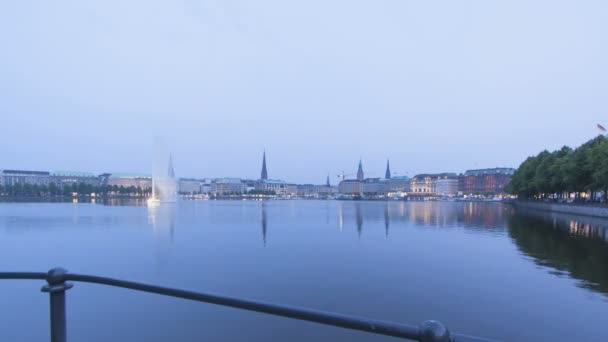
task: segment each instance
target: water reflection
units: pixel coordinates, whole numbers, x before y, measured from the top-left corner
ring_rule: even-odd
[[[521,252],[532,259],[538,265],[551,268],[549,272],[556,275],[568,275],[573,278],[580,280],[579,286],[608,294],[608,242],[607,234],[608,220],[596,218],[528,211],[519,209],[516,215],[509,216],[509,234]]]
[[[356,218],[357,232],[360,239],[361,235],[363,227],[363,215],[361,211],[361,205],[358,201],[356,204],[355,210],[356,214]]]
[[[385,234],[385,237],[388,238],[389,232],[390,221],[389,210],[389,203],[387,202],[385,206],[384,215]]]
[[[506,215],[512,212],[512,208],[498,203],[465,203],[431,202],[408,202],[398,201],[376,202],[345,201],[337,203],[337,217],[338,227],[340,231],[352,224],[359,236],[361,236],[366,222],[376,223],[383,222],[385,238],[389,238],[389,232],[393,225],[406,224],[412,224],[422,227],[457,228],[463,228],[474,232],[482,228],[504,233],[506,229]]]
[[[265,201],[262,201],[261,206],[261,216],[262,234],[264,248],[266,246],[267,238],[267,219],[266,206]]]
[[[356,231],[358,237],[362,239],[364,229],[374,230],[383,227],[385,238],[390,239],[390,230],[400,226],[412,226],[423,229],[427,228],[461,229],[471,233],[489,236],[510,236],[520,251],[539,265],[550,268],[550,273],[560,276],[568,276],[582,281],[580,286],[608,294],[608,220],[588,217],[579,217],[561,214],[548,214],[543,212],[515,210],[512,206],[496,203],[398,202],[341,202],[337,204],[338,226],[340,230]]]
[[[152,226],[152,230],[154,237],[154,246],[157,270],[164,268],[168,263],[171,256],[172,247],[175,233],[176,217],[176,203],[162,203],[162,205],[154,207],[148,207],[148,223]]]
[[[107,206],[131,206],[142,207],[147,206],[147,202],[145,199],[135,198],[104,198],[106,199],[102,199],[99,203],[100,203]],[[92,202],[95,203],[97,202]]]

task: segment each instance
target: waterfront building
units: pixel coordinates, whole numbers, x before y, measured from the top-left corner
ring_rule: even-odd
[[[315,195],[315,197],[326,197],[334,195],[338,193],[338,187],[334,186],[320,185],[316,185],[313,191]]]
[[[291,196],[296,196],[297,194],[297,185],[295,184],[290,184],[292,183],[288,184],[287,183],[286,191],[286,195]]]
[[[208,178],[205,178],[201,184],[201,193],[203,194],[207,194],[211,193],[212,184],[213,180]]]
[[[226,177],[222,178],[215,179],[211,184],[211,186],[210,193],[218,196],[234,194],[242,194],[244,190],[244,185],[240,178],[235,178]]]
[[[103,173],[98,176],[98,184],[101,186],[106,186],[108,183],[109,177],[112,175],[109,173]]]
[[[243,185],[243,192],[246,193],[250,192],[251,191],[256,190],[258,181],[251,179],[242,179],[241,181]]]
[[[512,168],[500,168],[496,168],[467,170],[463,176],[461,176],[460,185],[460,190],[465,194],[478,194],[491,195],[504,194],[504,189],[508,184],[512,175],[516,171]]]
[[[309,184],[305,184],[297,185],[297,196],[302,197],[315,197],[313,198],[326,197],[338,193],[338,188],[335,186],[327,185],[327,181],[326,184],[318,185]]]
[[[457,177],[445,177],[443,178],[439,178],[436,182],[435,191],[437,195],[446,196],[454,196],[458,194],[459,188],[459,181]]]
[[[188,178],[180,178],[178,181],[178,192],[181,194],[197,194],[202,193],[202,186],[206,181],[202,179]]]
[[[294,194],[297,193],[297,186],[288,184],[287,182],[280,180],[265,179],[267,180],[262,180],[257,183],[256,190],[269,191],[273,191],[276,195],[283,196],[289,195],[293,191]]]
[[[6,186],[10,186],[18,184],[27,184],[43,186],[44,185],[49,185],[50,179],[50,172],[44,171],[13,170],[0,170],[0,185]]]
[[[458,184],[458,179],[456,173],[442,173],[438,174],[422,174],[416,175],[410,179],[411,194],[416,195],[435,195],[437,192],[437,181],[441,179],[452,179],[456,180],[456,184]]]
[[[300,184],[302,185],[297,185],[297,196],[304,197],[311,197],[315,195],[315,188],[316,186],[312,184]]]
[[[141,188],[142,190],[151,189],[152,187],[152,178],[150,175],[133,173],[112,173],[110,174],[105,174],[100,177],[104,183],[102,185],[123,187],[127,188],[130,187]]]
[[[406,193],[410,192],[411,187],[410,184],[410,178],[406,176],[396,176],[389,178],[386,185],[387,189],[387,192],[399,192]]]
[[[67,185],[82,184],[93,186],[97,186],[100,185],[100,178],[94,174],[89,172],[63,171],[55,171],[51,173],[49,183],[54,184],[61,188]]]
[[[342,194],[352,195],[356,194],[358,195],[364,193],[375,194],[383,191],[384,183],[380,182],[380,178],[375,178],[365,179],[364,174],[362,163],[362,161],[360,158],[356,175],[356,179],[344,179],[339,183],[338,188],[338,192]]]
[[[386,187],[387,182],[378,178],[368,178],[361,181],[360,192],[369,195],[381,195],[386,193]]]
[[[339,193],[346,194],[360,194],[362,191],[362,182],[358,180],[348,179],[346,180],[342,180],[339,184],[338,189]]]

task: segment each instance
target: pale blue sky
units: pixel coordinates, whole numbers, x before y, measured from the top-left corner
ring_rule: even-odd
[[[0,168],[100,171],[150,171],[154,138],[161,135],[173,151],[177,176],[224,176],[259,177],[262,149],[267,148],[269,176],[297,182],[323,182],[327,173],[354,172],[361,156],[368,176],[381,176],[388,157],[396,174],[446,171],[461,172],[469,168],[516,166],[527,156],[545,148],[580,144],[598,133],[594,125],[608,122],[608,1],[539,1],[521,0],[499,1],[315,1],[244,0],[208,1],[143,0],[131,1],[37,1],[19,0],[0,3]]]

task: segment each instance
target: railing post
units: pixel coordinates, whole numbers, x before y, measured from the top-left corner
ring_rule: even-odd
[[[449,330],[441,323],[437,321],[432,320],[428,320],[419,325],[420,333],[420,342],[451,342],[452,340]]]
[[[65,276],[67,270],[60,268],[54,268],[49,271],[47,275],[47,285],[43,286],[41,290],[50,294],[50,320],[51,342],[66,342],[67,340],[65,291],[74,286],[72,284],[65,282]]]

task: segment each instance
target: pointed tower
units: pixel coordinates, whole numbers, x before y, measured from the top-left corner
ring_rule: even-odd
[[[364,178],[364,174],[362,166],[362,162],[360,158],[357,174],[357,179],[358,181],[362,181]]]
[[[385,175],[385,179],[391,179],[391,174],[389,160],[387,160],[387,163]]]
[[[268,179],[266,163],[265,151],[264,150],[263,157],[263,161],[261,175],[261,180],[266,180]]]
[[[170,178],[175,178],[175,175],[173,165],[172,156],[170,153],[169,157],[168,168],[167,176]]]
[[[332,186],[330,184],[330,180],[329,175],[328,173],[326,181],[326,186],[328,187]]]

